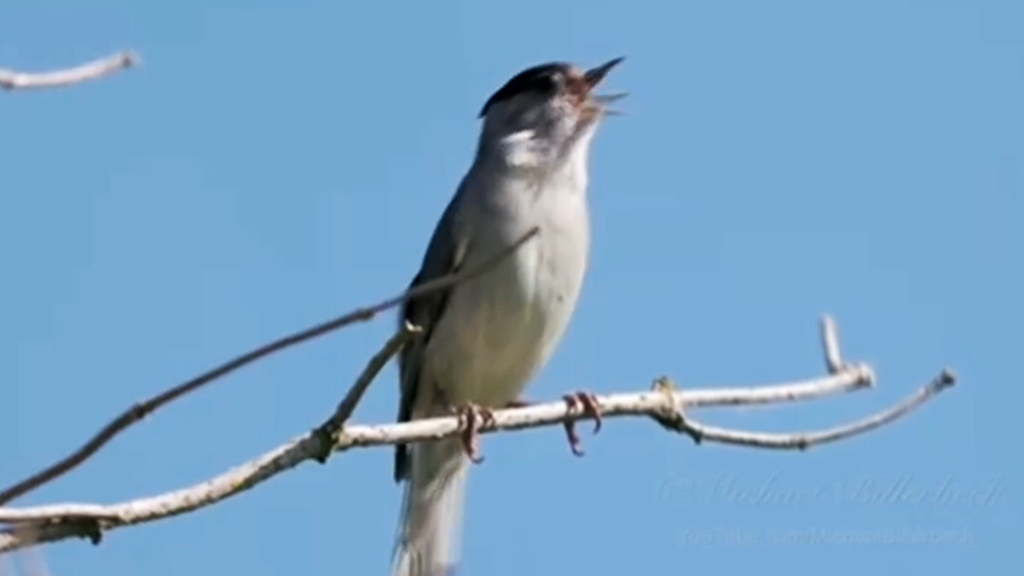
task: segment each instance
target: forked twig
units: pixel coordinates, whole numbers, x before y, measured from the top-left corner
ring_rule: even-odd
[[[181,514],[229,498],[305,461],[322,459],[327,452],[445,438],[461,433],[462,423],[454,416],[375,426],[340,425],[349,415],[365,385],[360,382],[372,377],[401,344],[396,344],[416,330],[406,325],[369,364],[356,384],[334,414],[317,429],[207,481],[177,491],[112,505],[80,504],[73,503],[18,509],[0,508],[0,522],[14,525],[0,532],[0,553],[38,544],[73,537],[87,537],[96,542],[103,531]],[[862,364],[846,364],[834,373],[815,380],[769,386],[730,389],[680,390],[661,379],[653,390],[596,397],[603,418],[638,416],[652,417],[671,429],[690,434],[694,439],[762,448],[805,448],[817,444],[839,440],[877,428],[907,414],[954,383],[953,373],[946,371],[911,398],[874,416],[830,430],[789,434],[767,434],[724,429],[700,424],[683,415],[685,409],[799,401],[869,388],[875,380],[871,368]],[[560,401],[495,411],[493,420],[480,427],[482,433],[556,425],[588,416]],[[833,322],[822,333],[823,348],[836,341]]]
[[[197,389],[242,367],[272,354],[355,323],[368,321],[380,313],[412,299],[418,298],[469,280],[486,272],[499,262],[517,250],[540,231],[535,227],[523,235],[513,244],[477,266],[463,270],[417,286],[398,295],[373,305],[357,309],[329,321],[281,338],[235,358],[192,379],[167,390],[143,402],[135,404],[113,419],[82,446],[69,455],[41,471],[9,487],[0,492],[0,506],[66,473],[88,459],[117,435],[161,407]]]

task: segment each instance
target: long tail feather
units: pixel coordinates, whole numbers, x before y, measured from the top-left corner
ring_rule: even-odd
[[[459,440],[449,439],[411,445],[411,473],[404,492],[402,510],[393,558],[393,576],[447,576],[456,566],[460,553],[463,507],[469,464]]]

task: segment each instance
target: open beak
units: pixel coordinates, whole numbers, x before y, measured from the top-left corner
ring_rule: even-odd
[[[626,57],[618,57],[592,69],[588,70],[584,73],[584,82],[586,83],[588,91],[588,104],[593,108],[595,112],[599,112],[606,114],[621,114],[621,112],[607,108],[607,105],[624,97],[628,94],[624,92],[609,94],[592,94],[591,92],[597,85],[601,83],[606,76],[612,69],[623,61]]]
[[[626,57],[618,57],[590,70],[586,71],[584,75],[585,80],[591,89],[595,87],[601,82],[611,69],[623,61]]]

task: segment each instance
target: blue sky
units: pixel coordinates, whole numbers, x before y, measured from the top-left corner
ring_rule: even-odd
[[[870,435],[800,454],[693,444],[640,420],[617,420],[586,441],[587,457],[572,458],[557,428],[487,437],[469,488],[462,575],[690,573],[746,574],[756,569],[801,574],[890,573],[901,566],[932,575],[1006,572],[1021,536],[1021,472],[1011,428],[1023,399],[1019,369],[1024,269],[1024,4],[1014,1],[929,0],[650,2],[376,3],[73,2],[10,0],[0,5],[0,65],[33,70],[72,64],[128,47],[142,52],[143,68],[67,90],[0,94],[0,439],[0,485],[10,483],[63,455],[124,407],[264,341],[397,291],[414,273],[433,225],[471,158],[483,99],[520,68],[558,58],[592,65],[625,53],[608,86],[629,91],[627,115],[609,120],[594,145],[591,191],[595,241],[590,275],[571,331],[529,396],[548,400],[577,387],[603,392],[646,388],[661,373],[689,386],[766,383],[816,376],[822,371],[816,321],[825,311],[836,315],[847,358],[872,362],[881,380],[874,391],[794,406],[699,413],[707,422],[775,432],[825,426],[868,414],[908,395],[945,365],[957,368],[961,385],[904,420]],[[401,491],[391,480],[392,451],[377,448],[301,467],[231,501],[178,518],[110,533],[99,548],[71,540],[44,550],[55,576],[219,574],[385,574]],[[393,324],[390,316],[321,340],[238,373],[144,421],[76,472],[17,502],[122,501],[195,483],[307,430],[326,416]],[[367,423],[393,420],[398,389],[390,366],[355,417]],[[943,489],[966,496],[910,502],[886,494]],[[772,542],[780,532],[814,539],[798,543]]]

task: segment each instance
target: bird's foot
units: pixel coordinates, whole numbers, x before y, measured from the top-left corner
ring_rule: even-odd
[[[467,456],[475,465],[484,461],[484,457],[480,455],[479,440],[480,436],[479,432],[480,426],[490,426],[494,424],[494,415],[491,409],[470,403],[464,405],[454,409],[459,418],[462,435],[463,448]]]
[[[595,424],[593,432],[595,434],[601,429],[602,423],[600,408],[595,395],[591,393],[581,391],[572,394],[568,394],[563,397],[568,406],[570,411],[581,409],[583,415],[590,416],[595,420]],[[572,453],[577,456],[583,456],[584,452],[581,446],[581,441],[575,429],[575,419],[568,419],[564,425]]]

